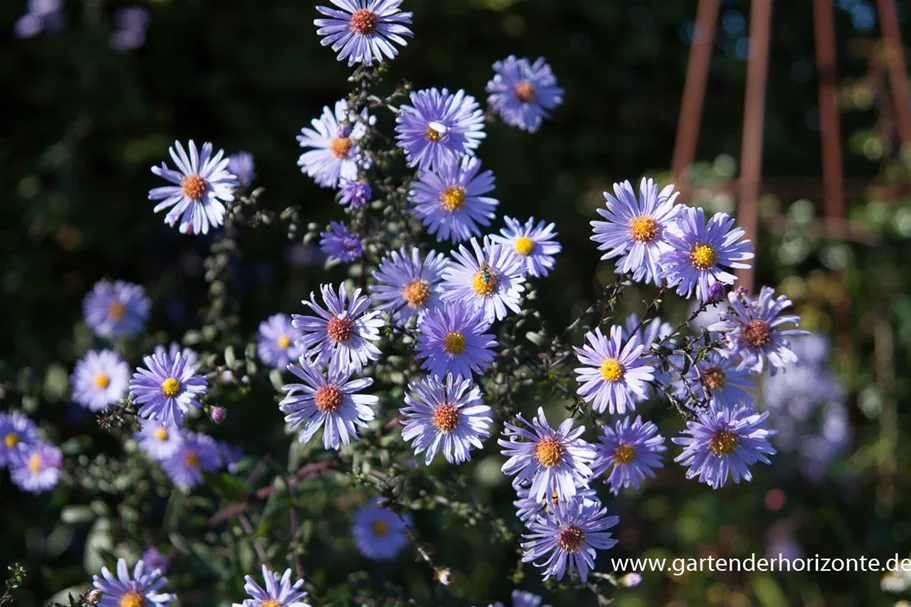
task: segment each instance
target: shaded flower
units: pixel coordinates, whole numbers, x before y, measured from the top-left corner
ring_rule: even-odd
[[[562,250],[562,246],[554,240],[557,234],[554,230],[554,224],[545,224],[543,220],[536,225],[533,217],[527,220],[524,225],[514,218],[504,216],[506,227],[502,229],[500,235],[491,235],[491,242],[512,248],[520,259],[524,260],[525,270],[529,275],[537,277],[546,277],[555,265],[554,256]]]
[[[486,86],[489,106],[498,113],[505,123],[533,133],[539,129],[543,119],[550,117],[549,111],[562,104],[563,89],[556,85],[556,80],[549,66],[541,56],[532,65],[527,58],[517,58],[511,55],[504,60],[495,62],[493,66],[495,74],[492,80]]]
[[[43,31],[56,31],[62,28],[65,22],[65,14],[62,9],[62,0],[29,0],[27,12],[15,22],[13,31],[16,37],[21,39],[34,37]]]
[[[174,455],[180,447],[182,440],[179,428],[171,423],[162,423],[151,420],[140,420],[141,430],[135,436],[141,450],[155,461],[162,461]]]
[[[115,50],[129,50],[139,48],[144,44],[149,20],[149,11],[141,6],[130,6],[117,9],[114,14],[114,23],[115,27],[110,36],[110,45]]]
[[[162,460],[162,467],[167,475],[175,485],[188,491],[204,481],[203,472],[216,472],[223,464],[218,443],[211,437],[201,433],[182,431],[180,444],[175,452],[169,458]]]
[[[352,181],[358,179],[359,163],[366,169],[369,165],[368,159],[360,157],[359,143],[366,133],[367,129],[366,124],[372,122],[373,118],[369,117],[366,108],[358,115],[348,109],[347,101],[340,100],[335,103],[334,111],[328,107],[324,107],[322,116],[311,121],[312,128],[303,128],[297,139],[301,147],[305,149],[311,148],[300,156],[298,162],[302,172],[310,176],[321,187],[337,188],[341,180]]]
[[[252,154],[242,151],[228,157],[228,171],[236,176],[241,186],[245,187],[249,187],[256,178],[254,159]]]
[[[207,392],[207,381],[204,375],[195,375],[195,368],[183,354],[172,356],[163,349],[143,358],[146,368],[139,367],[133,375],[130,384],[130,396],[139,406],[138,413],[140,417],[180,426],[191,407],[200,408],[201,404],[197,399]]]
[[[303,351],[297,343],[301,337],[301,332],[293,326],[291,318],[285,314],[275,314],[259,324],[258,333],[257,353],[262,362],[281,371],[285,371],[289,363],[299,358]]]
[[[664,437],[659,434],[657,426],[650,421],[644,423],[638,415],[633,422],[629,416],[617,421],[614,427],[604,426],[603,433],[596,447],[597,455],[592,469],[593,475],[600,476],[610,473],[606,480],[614,494],[618,494],[620,489],[632,486],[639,490],[641,481],[648,477],[655,478],[653,469],[663,467],[660,454],[667,450],[664,444]]]
[[[85,321],[98,337],[109,338],[131,337],[142,330],[149,314],[151,304],[142,286],[122,281],[111,282],[106,280],[98,281],[83,300],[83,314]]]
[[[431,234],[441,241],[448,239],[455,243],[469,239],[472,235],[480,235],[479,225],[487,227],[495,216],[494,208],[500,203],[494,198],[485,195],[494,190],[494,174],[489,170],[480,172],[481,164],[477,157],[465,156],[460,159],[439,163],[434,170],[419,171],[410,193],[410,198],[415,214]]]
[[[739,360],[725,357],[716,350],[709,350],[705,357],[695,363],[684,376],[690,387],[697,396],[702,396],[700,389],[700,382],[704,387],[710,398],[711,404],[717,407],[751,403],[753,399],[747,391],[754,386],[754,382],[749,378],[754,374],[750,371],[736,368]],[[679,397],[684,398],[689,395],[685,385],[680,385],[677,391]]]
[[[124,559],[118,559],[116,569],[116,577],[105,566],[101,570],[101,576],[97,575],[93,576],[93,587],[103,592],[103,597],[97,607],[165,607],[177,599],[174,595],[160,592],[167,582],[159,570],[149,568],[141,559],[137,562],[131,574]]]
[[[244,453],[240,447],[231,445],[224,442],[218,442],[218,447],[221,455],[222,461],[229,473],[234,474],[238,472],[239,467],[238,465],[244,457]]]
[[[354,261],[360,258],[363,253],[363,247],[360,238],[350,232],[348,228],[343,223],[337,222],[331,222],[328,231],[321,233],[320,247],[323,253],[327,255],[330,260],[334,258],[346,263]]]
[[[408,46],[405,38],[413,35],[411,31],[405,24],[411,24],[412,13],[400,11],[401,0],[329,0],[336,8],[317,6],[317,11],[329,18],[319,18],[314,21],[323,46],[331,46],[332,50],[337,53],[339,62],[347,59],[349,67],[359,63],[370,65],[383,62],[384,58],[393,59],[399,53],[393,43],[403,46]]]
[[[407,514],[403,516],[405,522],[389,509],[381,506],[381,499],[362,505],[355,514],[352,526],[352,531],[357,547],[361,554],[368,558],[376,560],[384,560],[393,559],[405,546],[408,542],[406,523],[411,524],[410,518]]]
[[[550,497],[546,497],[540,500],[534,498],[530,493],[530,488],[521,486],[516,488],[517,498],[513,503],[518,518],[527,525],[531,521],[535,519],[540,515],[544,515],[550,507],[560,501],[556,494],[552,492]],[[597,492],[589,487],[577,487],[577,494],[571,499],[576,500],[581,500],[585,503],[599,503]]]
[[[265,588],[258,585],[250,575],[245,576],[245,582],[244,589],[251,598],[246,599],[241,603],[234,603],[232,607],[310,607],[304,601],[307,597],[307,592],[303,590],[304,580],[300,578],[292,584],[292,569],[286,569],[282,575],[272,571],[267,566],[262,565],[262,573],[265,584]]]
[[[515,590],[511,593],[512,607],[540,607],[543,600],[542,598],[531,593]],[[503,603],[498,602],[488,607],[505,607]],[[549,607],[551,606],[545,605],[542,607]]]
[[[167,348],[160,344],[155,347],[154,353],[160,356],[169,355],[172,359],[180,355],[185,359],[188,366],[197,369],[199,362],[199,354],[189,347],[182,347],[176,342],[171,342]]]
[[[19,412],[4,413],[0,411],[0,466],[11,466],[18,465],[32,448],[39,440],[36,427],[33,421],[24,414]]]
[[[124,396],[128,386],[130,374],[129,366],[117,356],[116,352],[107,349],[99,351],[90,351],[81,359],[77,362],[70,379],[73,401],[93,411],[99,411],[116,402]]]
[[[178,140],[168,151],[178,170],[170,170],[163,161],[161,167],[152,167],[152,173],[176,185],[153,188],[149,193],[149,200],[163,200],[153,208],[154,213],[169,209],[164,222],[173,227],[179,220],[180,233],[207,234],[210,227],[218,227],[223,224],[226,210],[225,204],[234,200],[234,190],[238,185],[237,178],[228,171],[229,158],[224,158],[224,151],[220,150],[213,155],[213,145],[207,141],[198,152],[195,142],[191,139],[188,143],[189,155]]]
[[[339,204],[354,209],[362,207],[371,201],[372,191],[369,184],[357,181],[351,181],[344,184],[341,189],[339,197]]]
[[[150,546],[142,555],[142,561],[152,570],[158,569],[162,574],[166,573],[169,563],[167,556],[158,551],[154,546]]]
[[[645,399],[647,385],[654,377],[654,369],[642,355],[645,349],[635,334],[624,345],[622,341],[623,329],[619,326],[613,326],[610,331],[610,337],[604,337],[599,327],[584,336],[589,343],[581,347],[573,347],[581,366],[574,369],[580,386],[577,391],[587,402],[591,403],[596,411],[622,414],[628,409],[633,410],[637,399]]]
[[[41,493],[52,489],[58,484],[62,462],[62,453],[58,448],[47,442],[39,440],[31,444],[22,454],[20,459],[11,459],[9,463],[11,480],[22,490],[33,493]]]
[[[450,373],[468,378],[474,373],[480,373],[491,365],[495,353],[490,349],[498,345],[494,338],[493,334],[485,333],[490,327],[490,323],[484,316],[483,310],[474,308],[462,302],[447,302],[443,307],[428,310],[418,326],[417,341],[415,348],[417,358],[422,361],[421,367],[441,377]]]
[[[382,259],[377,270],[372,273],[378,284],[370,286],[370,291],[376,303],[376,308],[392,315],[394,319],[403,324],[413,317],[421,318],[428,309],[437,308],[442,304],[440,299],[442,274],[450,260],[444,255],[431,250],[424,259],[416,247],[409,252],[404,246],[400,250],[392,252]]]
[[[473,250],[473,255],[464,245],[460,245],[457,251],[453,251],[454,263],[450,264],[444,273],[444,285],[443,300],[460,300],[475,308],[483,310],[485,320],[491,323],[506,317],[508,310],[519,313],[521,294],[525,289],[523,282],[525,271],[525,262],[512,249],[499,244],[494,244],[485,238],[483,249],[476,239],[472,237],[470,244]]]
[[[412,105],[402,105],[396,119],[397,145],[403,149],[409,165],[416,166],[422,171],[438,169],[449,163],[456,161],[463,155],[472,156],[485,135],[483,128],[483,113],[474,97],[467,95],[461,89],[452,95],[445,89],[432,88],[409,93]]]

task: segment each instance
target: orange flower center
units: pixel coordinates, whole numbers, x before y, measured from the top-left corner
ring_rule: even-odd
[[[710,367],[705,370],[702,375],[706,387],[711,391],[715,391],[723,388],[726,383],[726,376],[723,370],[719,367]]]
[[[704,244],[697,244],[692,249],[690,255],[691,262],[696,269],[701,270],[706,270],[714,266],[717,258],[715,251],[711,246]]]
[[[42,467],[42,459],[40,455],[36,453],[30,456],[28,463],[29,468],[33,473],[37,473],[41,471]]]
[[[374,536],[379,537],[385,537],[389,531],[389,525],[385,520],[379,519],[374,521],[371,525],[371,530]]]
[[[291,340],[286,334],[282,334],[277,338],[276,342],[279,348],[284,350],[288,348],[291,344]]]
[[[658,234],[658,224],[656,220],[649,216],[639,216],[632,219],[629,226],[630,237],[639,242],[650,243],[654,241]]]
[[[554,438],[548,437],[539,441],[535,447],[535,456],[539,463],[548,468],[552,468],[561,462],[565,449],[561,442]]]
[[[570,525],[560,529],[557,540],[559,546],[564,550],[571,552],[577,552],[584,542],[585,538],[585,532],[579,527],[574,525]]]
[[[464,206],[466,199],[466,190],[460,186],[448,186],[440,193],[440,203],[444,210],[448,212],[455,212],[459,210]]]
[[[352,143],[349,137],[334,137],[330,143],[330,151],[336,158],[343,159],[347,158],[352,147]]]
[[[403,289],[403,298],[410,307],[418,307],[426,303],[430,296],[431,292],[430,284],[424,280],[414,280],[405,285]]]
[[[334,317],[327,322],[327,334],[334,342],[345,342],[352,338],[354,334],[354,321],[348,318]]]
[[[526,80],[524,80],[515,84],[514,91],[517,98],[521,101],[527,103],[533,101],[536,96],[536,89],[532,83]]]
[[[4,443],[7,448],[13,448],[17,446],[20,441],[19,435],[14,432],[9,432],[4,439]]]
[[[114,320],[118,321],[124,318],[126,314],[126,308],[123,304],[118,301],[114,301],[109,304],[108,309],[108,317]]]
[[[314,401],[318,410],[325,413],[332,413],[338,410],[342,402],[343,394],[339,388],[331,384],[327,384],[317,389],[314,396]]]
[[[459,355],[465,350],[466,342],[464,335],[459,332],[449,332],[444,338],[443,348],[448,353],[455,356]]]
[[[614,449],[613,458],[615,464],[627,464],[633,461],[637,454],[636,448],[628,444],[619,444],[615,450]]]
[[[457,428],[460,420],[460,415],[458,409],[451,404],[447,403],[436,408],[432,415],[432,424],[443,433],[448,433]]]
[[[197,452],[190,452],[185,455],[184,460],[185,464],[190,467],[199,467],[200,462],[200,458]]]
[[[184,196],[193,200],[201,200],[205,194],[208,184],[204,178],[197,174],[191,174],[193,175],[188,175],[182,179],[180,187]]]
[[[260,607],[282,607],[280,602],[278,600],[272,599],[267,599],[261,603]]]
[[[375,12],[369,9],[364,8],[357,11],[353,14],[350,23],[350,29],[356,33],[362,35],[367,35],[373,33],[376,29],[379,23],[379,19]]]
[[[473,278],[472,287],[475,293],[483,297],[488,297],[494,294],[497,290],[498,284],[498,280],[495,274],[486,264],[483,263]]]
[[[734,433],[728,430],[722,430],[714,435],[710,442],[709,449],[712,454],[718,457],[724,457],[729,455],[736,449],[738,442],[738,436]]]
[[[750,346],[759,348],[768,344],[771,340],[771,331],[769,325],[764,321],[757,319],[752,319],[742,331],[743,339]]]
[[[162,427],[157,427],[153,432],[153,436],[156,440],[160,441],[164,441],[168,439],[169,434],[167,430]]]
[[[107,388],[110,384],[110,377],[106,374],[100,373],[94,377],[94,384],[97,388],[102,390]]]
[[[135,591],[130,591],[121,596],[119,603],[119,607],[145,607],[145,601],[142,595]]]
[[[181,389],[181,385],[179,381],[174,378],[170,377],[161,382],[161,388],[164,395],[169,398],[173,398],[179,393]]]

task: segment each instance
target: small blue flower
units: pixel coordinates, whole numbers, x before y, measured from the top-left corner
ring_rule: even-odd
[[[310,308],[316,316],[292,315],[292,326],[302,331],[299,346],[305,351],[303,356],[318,365],[326,364],[340,372],[358,372],[371,361],[379,359],[381,352],[373,343],[380,339],[379,329],[385,324],[378,311],[368,311],[371,303],[369,298],[361,295],[361,289],[356,289],[350,298],[344,285],[340,285],[336,294],[331,285],[321,285],[320,290],[325,307],[317,304],[313,292],[309,301],[303,300],[302,304]]]
[[[141,47],[145,42],[149,19],[149,11],[142,6],[130,6],[116,9],[113,18],[115,26],[109,38],[110,46],[115,50],[122,51],[135,49]]]
[[[491,235],[491,241],[512,248],[519,257],[524,260],[527,274],[536,277],[543,277],[548,275],[555,265],[554,256],[562,250],[562,246],[555,240],[557,234],[554,230],[554,223],[546,224],[543,220],[536,225],[533,217],[527,220],[524,225],[514,218],[504,216],[506,227],[501,230],[501,235]]]
[[[539,501],[554,494],[561,500],[569,500],[577,494],[579,487],[588,487],[588,480],[592,473],[589,467],[596,454],[594,447],[580,437],[586,431],[584,426],[573,429],[573,418],[565,419],[555,431],[549,424],[542,408],[538,408],[538,416],[529,423],[519,413],[518,418],[523,425],[530,426],[530,431],[520,426],[505,422],[504,437],[509,440],[499,439],[498,444],[503,447],[502,454],[509,458],[501,467],[505,475],[516,475],[514,485],[531,484],[529,496]]]
[[[250,575],[245,576],[245,582],[244,589],[251,598],[246,599],[241,603],[234,603],[232,607],[310,607],[304,601],[309,593],[303,590],[304,580],[300,578],[292,584],[292,569],[286,569],[284,573],[280,575],[276,572],[271,571],[267,566],[263,564],[262,573],[265,584],[265,588],[258,585]]]
[[[751,406],[719,407],[710,406],[696,411],[697,420],[688,422],[682,436],[672,439],[674,443],[682,446],[685,450],[674,460],[689,468],[685,478],[690,479],[698,476],[698,480],[716,489],[722,487],[730,474],[736,484],[742,479],[752,481],[752,475],[748,467],[758,462],[771,463],[766,456],[776,452],[767,439],[776,433],[764,427],[769,413],[757,414]]]
[[[700,389],[700,381],[710,396],[711,404],[718,407],[752,403],[752,398],[747,391],[753,387],[755,382],[751,380],[752,371],[737,368],[738,359],[725,357],[716,350],[709,350],[706,357],[696,362],[684,376],[691,390],[698,396],[702,396]],[[689,394],[689,390],[682,384],[678,386],[677,395],[682,398],[686,398]]]
[[[445,162],[437,166],[435,170],[419,171],[409,196],[415,213],[431,235],[436,235],[437,241],[450,240],[455,243],[461,242],[481,233],[478,226],[488,226],[495,215],[494,210],[499,203],[495,198],[483,195],[493,191],[495,181],[491,170],[480,172],[481,164],[477,157],[465,156],[458,161]]]
[[[444,255],[431,250],[424,259],[416,247],[409,252],[403,247],[397,251],[393,251],[381,261],[378,270],[372,273],[377,284],[370,287],[371,293],[377,304],[377,309],[391,314],[396,321],[403,324],[413,317],[422,318],[426,311],[440,306],[442,272],[447,266],[450,260]]]
[[[170,170],[163,161],[161,167],[152,167],[152,173],[176,185],[153,188],[149,193],[149,200],[163,200],[152,209],[156,213],[169,209],[164,222],[173,227],[179,221],[179,232],[186,234],[207,234],[210,227],[218,227],[223,224],[226,210],[225,204],[234,200],[234,190],[238,185],[237,178],[228,171],[228,161],[222,149],[213,155],[213,145],[207,141],[198,152],[195,142],[191,139],[188,144],[189,156],[178,140],[168,151],[178,170]]]
[[[444,274],[444,286],[443,299],[462,301],[475,308],[483,310],[485,320],[490,323],[506,317],[509,310],[519,313],[521,296],[525,289],[523,282],[526,269],[524,260],[510,248],[499,244],[495,244],[485,238],[482,248],[477,239],[472,238],[469,243],[473,250],[473,254],[462,244],[453,254],[455,261],[448,266]]]
[[[409,165],[416,166],[422,171],[435,170],[457,160],[464,155],[473,156],[485,134],[483,130],[483,113],[475,98],[460,90],[451,95],[447,89],[431,89],[410,92],[411,106],[402,105],[396,119],[397,145],[404,150]]]
[[[367,131],[366,125],[373,120],[364,108],[360,116],[349,110],[346,100],[340,100],[335,103],[334,111],[325,106],[322,116],[311,121],[312,128],[303,128],[297,139],[301,147],[305,149],[311,148],[300,156],[298,162],[302,172],[310,176],[321,187],[335,188],[343,181],[354,181],[358,178],[359,168],[369,168],[369,161],[365,158],[361,158],[359,143]]]
[[[511,595],[512,601],[512,607],[540,607],[543,600],[542,598],[531,593],[517,590],[514,590]],[[488,607],[505,607],[503,603],[498,602]],[[549,607],[551,606],[545,605],[542,607]]]
[[[142,561],[152,570],[158,569],[162,574],[166,573],[169,563],[167,556],[158,551],[154,546],[150,546],[142,555]]]
[[[28,11],[17,20],[14,26],[14,33],[16,37],[21,39],[34,37],[43,31],[59,31],[64,25],[66,20],[62,5],[62,0],[29,0]]]
[[[516,487],[517,499],[513,503],[518,518],[527,525],[539,516],[544,514],[550,506],[560,501],[553,492],[550,498],[545,497],[543,500],[538,500],[531,496],[529,487]],[[586,503],[595,503],[599,501],[597,493],[594,489],[583,487],[577,487],[577,492],[573,500],[582,500]]]
[[[180,447],[182,439],[179,427],[170,423],[164,424],[150,420],[140,420],[141,430],[135,436],[141,450],[155,461],[162,461],[174,455]]]
[[[338,53],[338,60],[343,61],[347,59],[349,68],[359,62],[369,66],[375,63],[383,63],[384,57],[393,60],[399,51],[392,43],[407,47],[405,38],[413,35],[411,31],[405,24],[411,24],[412,12],[401,12],[400,7],[402,0],[329,0],[338,9],[317,5],[317,11],[329,18],[319,18],[314,21],[323,46],[331,45],[332,51]]]
[[[19,464],[26,455],[39,440],[36,427],[33,421],[24,414],[19,412],[4,413],[0,411],[0,466],[13,466]]]
[[[241,186],[245,187],[249,187],[256,178],[254,159],[252,154],[243,151],[229,156],[228,171],[235,175]]]
[[[13,482],[22,490],[33,493],[41,493],[52,489],[58,484],[62,462],[62,453],[58,448],[44,441],[38,440],[31,445],[22,455],[21,459],[10,461],[10,475]]]
[[[125,559],[118,559],[116,569],[116,578],[105,566],[101,570],[101,576],[93,575],[93,587],[104,594],[98,607],[123,607],[127,606],[166,607],[176,600],[175,595],[160,592],[167,583],[167,579],[162,576],[160,571],[156,569],[150,569],[141,559],[136,563],[131,576],[126,563]]]
[[[482,440],[488,437],[493,415],[491,408],[484,404],[480,389],[472,384],[471,380],[449,374],[444,379],[436,376],[425,377],[418,381],[409,383],[405,398],[406,407],[400,409],[403,419],[402,439],[413,443],[416,455],[426,451],[425,463],[429,465],[435,456],[441,452],[449,463],[460,464],[471,459],[470,452],[471,448],[482,449]]]
[[[173,357],[162,349],[149,356],[143,358],[146,368],[139,367],[133,375],[130,384],[130,396],[139,406],[138,416],[180,426],[190,408],[200,408],[201,404],[196,400],[207,392],[207,381],[205,376],[195,374],[195,368],[188,359],[181,354]]]
[[[325,375],[315,366],[301,358],[299,365],[290,365],[288,369],[305,383],[283,385],[282,390],[287,394],[280,404],[280,409],[285,415],[285,421],[292,430],[300,428],[299,442],[303,443],[311,440],[318,430],[323,429],[323,443],[325,448],[337,450],[343,445],[349,445],[351,438],[358,439],[358,427],[364,427],[375,418],[375,408],[379,401],[378,396],[357,394],[374,383],[370,378],[350,379],[351,371],[339,366],[331,366]]]
[[[353,209],[356,209],[364,206],[370,202],[372,195],[372,191],[369,184],[357,181],[351,181],[344,184],[341,189],[339,197],[339,204],[343,206],[348,206]]]
[[[707,301],[716,294],[710,292],[711,286],[718,282],[730,285],[735,282],[736,276],[723,269],[723,267],[745,269],[750,267],[746,262],[754,257],[753,249],[748,240],[741,240],[745,235],[745,230],[735,226],[735,221],[723,212],[716,213],[706,224],[704,210],[681,206],[676,230],[664,235],[671,249],[662,254],[660,260],[669,286],[677,286],[676,293],[687,298],[695,291],[699,301]]]
[[[115,352],[106,349],[99,351],[90,351],[76,363],[71,379],[73,401],[93,411],[100,411],[121,399],[125,394],[129,384],[130,372],[129,366],[117,356]]]
[[[495,353],[490,349],[498,345],[492,334],[485,333],[491,325],[485,318],[483,310],[473,308],[461,302],[450,302],[439,308],[428,310],[418,326],[416,353],[417,358],[423,361],[421,367],[440,377],[450,374],[469,377],[474,373],[480,373],[491,365]]]
[[[577,574],[583,583],[587,580],[588,571],[593,569],[597,550],[608,550],[618,543],[607,530],[619,522],[618,516],[607,516],[607,510],[598,503],[583,503],[581,499],[555,504],[550,515],[540,516],[529,524],[530,533],[523,535],[523,562],[534,562],[535,566],[545,568],[544,580],[554,577],[560,580],[568,573],[574,578]]]
[[[505,123],[533,133],[539,129],[543,119],[550,117],[549,111],[554,109],[562,103],[563,88],[556,86],[556,80],[549,66],[541,56],[532,65],[527,58],[517,58],[512,55],[502,61],[498,61],[492,66],[496,74],[486,87],[489,106],[498,113]]]
[[[185,359],[188,366],[195,369],[199,366],[199,354],[187,346],[182,348],[177,342],[171,342],[167,348],[163,345],[157,345],[154,350],[154,354],[161,356],[169,356],[173,359],[180,355]]]
[[[648,385],[654,378],[654,369],[643,356],[644,348],[635,334],[623,345],[623,329],[616,325],[611,328],[609,338],[603,335],[599,327],[585,335],[588,345],[573,348],[582,367],[574,369],[579,383],[578,394],[591,404],[596,411],[623,414],[628,409],[633,410],[637,401],[646,398]]]
[[[83,300],[83,314],[85,321],[93,330],[97,336],[104,338],[116,338],[133,336],[142,330],[149,315],[151,304],[142,286],[122,281],[111,282],[103,280],[96,283]]]
[[[302,335],[297,328],[293,327],[291,318],[285,314],[274,314],[259,325],[258,334],[257,353],[262,362],[281,371],[286,370],[288,364],[300,357],[303,352],[298,343]]]
[[[665,452],[664,437],[659,434],[657,426],[651,422],[643,422],[639,415],[632,422],[630,416],[617,421],[614,427],[604,426],[603,433],[597,446],[596,462],[592,467],[593,475],[600,476],[611,472],[606,481],[609,485],[613,494],[618,494],[620,489],[632,486],[639,490],[641,481],[648,477],[655,478],[654,469],[663,467],[659,453]]]
[[[236,474],[239,468],[238,464],[240,463],[244,456],[243,450],[240,447],[231,445],[227,443],[219,441],[218,446],[224,466],[225,466],[229,473]]]
[[[188,491],[204,481],[203,472],[216,472],[223,464],[218,443],[210,436],[200,433],[181,431],[180,443],[176,451],[169,457],[162,461],[162,467],[167,475],[176,486]]]
[[[391,510],[382,506],[380,500],[362,505],[355,514],[352,526],[352,532],[358,549],[365,557],[376,560],[389,560],[394,558],[405,546],[408,542],[406,524],[411,524],[410,518],[407,514],[403,516],[405,523]]]
[[[360,238],[350,232],[348,228],[343,223],[337,222],[331,222],[328,231],[321,232],[320,249],[330,259],[337,259],[348,264],[360,258],[363,253],[363,247]]]

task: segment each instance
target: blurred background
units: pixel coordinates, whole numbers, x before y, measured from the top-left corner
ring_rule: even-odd
[[[564,103],[534,136],[500,124],[490,125],[479,155],[496,176],[501,213],[555,221],[565,248],[555,273],[541,286],[541,308],[554,325],[565,325],[597,292],[597,280],[611,280],[612,263],[599,263],[588,223],[603,202],[602,191],[618,180],[676,179],[688,202],[755,220],[758,246],[754,284],[775,286],[794,300],[805,327],[819,334],[799,346],[805,363],[793,372],[763,381],[759,406],[772,412],[780,453],[751,483],[714,492],[684,480],[680,468],[670,464],[643,493],[626,494],[612,504],[623,520],[614,556],[865,556],[885,559],[911,552],[911,125],[904,57],[911,37],[907,3],[871,0],[784,0],[772,8],[769,35],[751,38],[748,0],[406,0],[404,8],[414,12],[414,39],[391,65],[387,86],[407,78],[416,87],[461,88],[482,99],[493,62],[508,56],[545,57],[565,90]],[[296,135],[325,106],[344,96],[349,70],[315,36],[313,2],[288,0],[158,0],[142,3],[66,0],[57,11],[50,2],[0,2],[0,380],[11,381],[26,369],[42,385],[40,417],[58,429],[60,441],[88,434],[95,449],[116,443],[65,398],[71,363],[84,351],[89,337],[79,325],[82,299],[95,280],[106,277],[144,284],[155,304],[150,326],[163,341],[199,325],[197,310],[206,303],[203,262],[210,240],[182,236],[153,214],[146,194],[158,181],[150,171],[174,140],[212,141],[227,152],[248,151],[255,157],[262,205],[279,213],[285,206],[301,204],[304,220],[324,223],[342,216],[331,191],[318,189],[298,168]],[[647,572],[641,585],[618,596],[618,606],[891,606],[911,582],[877,573],[693,573],[680,578]],[[90,536],[78,521],[60,519],[60,508],[85,497],[59,491],[50,498],[25,496],[1,478],[0,564],[20,560],[34,572],[26,584],[34,603],[86,578]],[[279,311],[298,311],[299,301],[324,278],[323,260],[315,247],[287,241],[280,225],[243,234],[231,292],[241,302],[241,325],[251,334],[264,317]],[[503,576],[515,568],[515,554],[489,546],[480,529],[464,533],[458,546],[436,545],[441,559],[470,578],[460,582],[505,601],[513,584]],[[269,399],[232,416],[223,431],[251,453],[270,448],[275,422]],[[374,567],[348,550],[333,564],[347,572],[364,569],[409,587],[415,573]],[[478,478],[477,496],[508,515],[512,493],[503,479]],[[753,81],[752,105],[744,103],[748,72],[768,45],[764,111],[762,77]],[[590,594],[548,599],[554,605],[594,605]],[[743,126],[763,116],[761,149]],[[686,80],[692,50],[704,47],[695,75]],[[698,96],[699,64],[707,79],[704,98]],[[832,36],[820,30],[820,14],[832,20]],[[433,543],[431,521],[418,522]],[[542,590],[530,575],[521,586]]]

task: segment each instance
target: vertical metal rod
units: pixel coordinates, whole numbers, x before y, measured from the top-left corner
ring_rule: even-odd
[[[819,80],[818,98],[820,111],[820,130],[825,217],[830,229],[834,230],[842,228],[845,215],[843,183],[842,145],[838,110],[837,89],[836,44],[833,8],[831,0],[813,0],[816,58]]]
[[[887,65],[900,138],[903,144],[911,143],[911,107],[909,107],[909,94],[908,77],[895,2],[894,0],[878,0],[881,26],[886,52]]]

